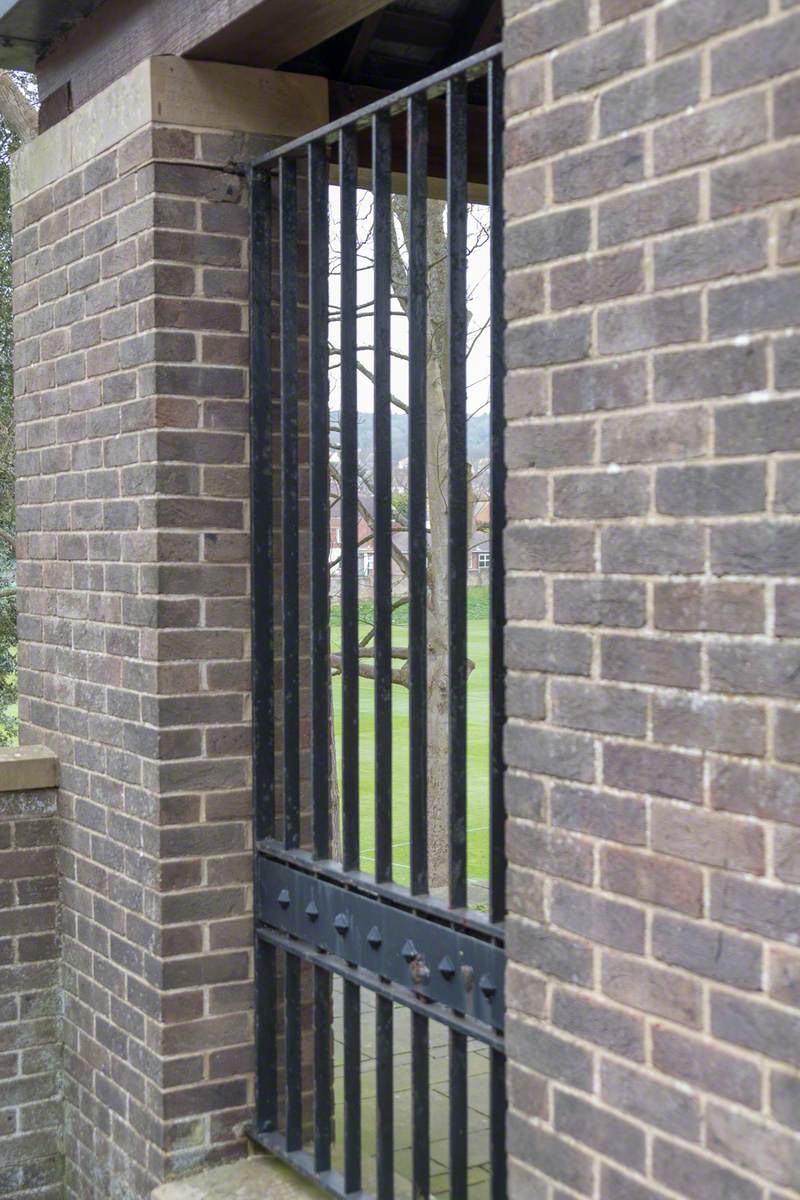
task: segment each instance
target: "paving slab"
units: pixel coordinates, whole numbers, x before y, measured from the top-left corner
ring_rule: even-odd
[[[265,1155],[261,1155],[161,1185],[152,1194],[152,1200],[317,1200],[324,1195],[322,1191],[301,1178],[277,1160]]]

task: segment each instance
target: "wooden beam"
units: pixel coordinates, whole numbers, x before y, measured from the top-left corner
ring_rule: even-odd
[[[486,131],[487,109],[480,105],[470,104],[468,108],[468,140],[467,144],[468,180],[471,187],[471,197],[477,202],[483,202],[488,178],[487,139]],[[429,177],[432,182],[446,179],[446,104],[444,99],[434,99],[429,104]],[[374,88],[343,83],[329,82],[330,119],[335,120],[381,99],[390,94]],[[404,122],[396,118],[392,123],[392,172],[395,180],[404,177],[406,162],[406,136]],[[367,127],[358,134],[359,167],[368,168],[371,162],[370,131]],[[439,195],[433,189],[431,195]]]
[[[107,0],[55,45],[36,67],[42,99],[69,83],[74,109],[145,59],[165,54],[254,66],[277,67],[385,6],[390,0],[264,0],[132,0]]]

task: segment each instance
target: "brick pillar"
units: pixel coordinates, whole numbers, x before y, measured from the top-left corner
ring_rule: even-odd
[[[67,1196],[84,1200],[140,1200],[168,1175],[243,1152],[241,1127],[252,1106],[252,919],[249,732],[247,196],[242,175],[229,170],[274,140],[323,124],[328,96],[322,80],[154,58],[19,153],[14,172],[14,203],[18,422],[21,741],[46,743],[60,756]]]
[[[58,896],[56,809],[57,762],[52,754],[42,748],[26,749],[0,749],[0,1199],[5,1200],[61,1200],[63,1110],[60,1085],[61,1046],[59,980]]]
[[[513,1200],[595,1197],[599,1200],[788,1200],[800,1187],[800,526],[800,205],[800,12],[791,0],[506,0],[508,405],[509,726],[507,731],[510,885],[508,1004],[511,1188]]]

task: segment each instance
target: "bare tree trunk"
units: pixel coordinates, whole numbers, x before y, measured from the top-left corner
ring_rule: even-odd
[[[26,143],[38,135],[38,112],[27,99],[10,74],[5,71],[0,71],[0,114],[8,126]]]

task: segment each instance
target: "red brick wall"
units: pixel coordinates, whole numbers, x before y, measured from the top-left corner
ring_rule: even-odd
[[[249,722],[249,603],[247,514],[247,209],[243,179],[224,167],[255,152],[257,138],[148,127],[79,170],[19,202],[14,211],[19,457],[20,710],[22,741],[49,744],[61,757],[61,793],[67,1197],[143,1197],[167,1174],[243,1152],[241,1126],[252,1106],[252,968]]]
[[[517,1200],[666,1200],[786,1200],[800,1190],[800,400],[800,209],[800,12],[791,0],[506,0],[508,408],[509,723],[507,733],[510,880],[509,1005],[511,1195]]]
[[[59,1076],[61,1060],[59,969],[56,790],[0,792],[0,1197],[9,1200],[61,1200],[63,1112]]]

